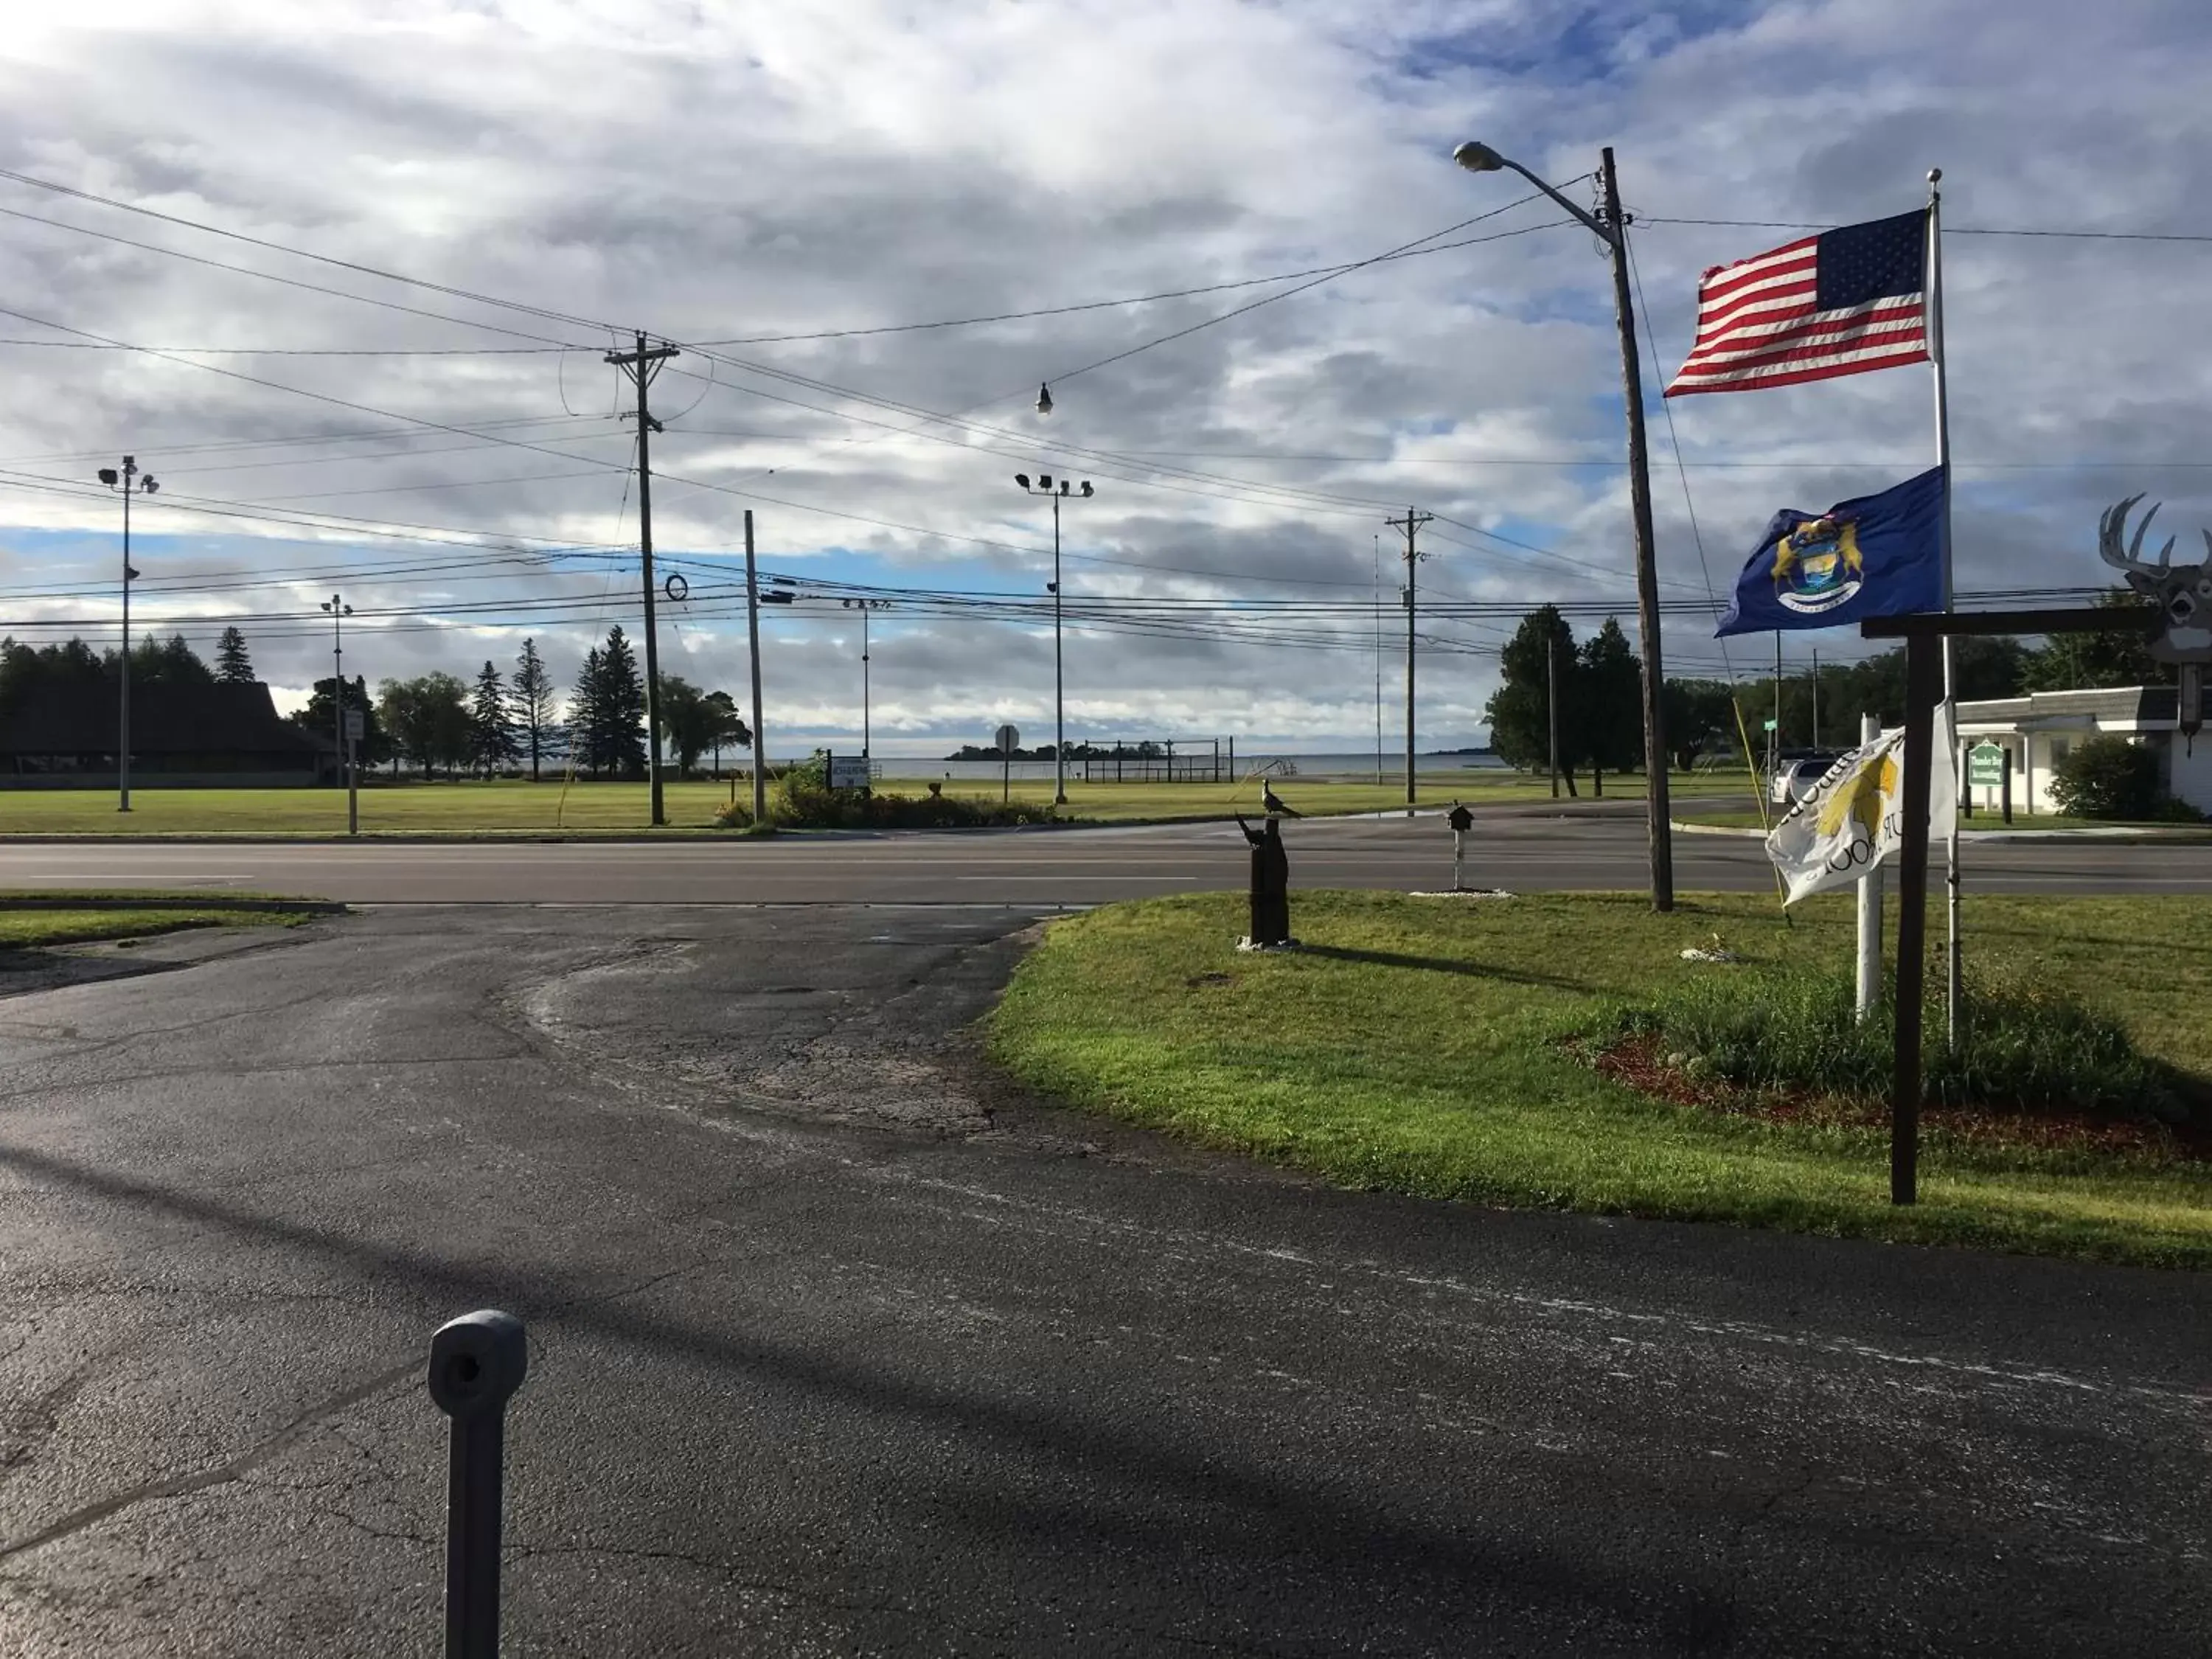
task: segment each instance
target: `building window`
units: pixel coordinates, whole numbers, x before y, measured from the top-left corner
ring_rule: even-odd
[[[2063,737],[2054,737],[2050,739],[2050,764],[2055,767],[2063,763],[2070,750],[2070,739]]]

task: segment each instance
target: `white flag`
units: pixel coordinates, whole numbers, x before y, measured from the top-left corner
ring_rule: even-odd
[[[1884,731],[1879,738],[1849,752],[1821,776],[1804,799],[1793,804],[1765,841],[1767,854],[1784,878],[1787,903],[1863,879],[1902,843],[1902,819],[1904,732],[1902,727]],[[1929,827],[1931,842],[1948,835],[1956,814],[1955,741],[1949,703],[1938,707],[1932,721]]]

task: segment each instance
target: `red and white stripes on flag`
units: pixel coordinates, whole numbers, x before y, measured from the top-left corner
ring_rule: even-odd
[[[1916,213],[1808,236],[1754,258],[1707,270],[1700,280],[1696,340],[1687,361],[1666,389],[1665,395],[1753,390],[1868,372],[1931,359],[1926,320],[1925,213]]]

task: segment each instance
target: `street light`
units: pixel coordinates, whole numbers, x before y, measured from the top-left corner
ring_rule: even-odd
[[[1620,208],[1613,149],[1602,149],[1599,174],[1602,202],[1596,215],[1581,207],[1530,170],[1486,144],[1470,140],[1452,152],[1458,165],[1474,173],[1509,170],[1519,174],[1604,242],[1610,252],[1627,423],[1628,456],[1641,644],[1651,893],[1654,909],[1665,913],[1674,908],[1667,751],[1661,702],[1663,677],[1653,526],[1639,362],[1635,334],[1626,217]]]
[[[1060,503],[1071,495],[1072,482],[1063,477],[1055,488],[1051,474],[1040,474],[1034,486],[1026,472],[1015,474],[1017,484],[1025,494],[1049,496],[1053,503],[1054,548],[1054,579],[1048,587],[1054,597],[1055,685],[1055,805],[1066,805],[1062,641],[1063,599],[1061,594],[1060,545]],[[1073,493],[1085,500],[1095,494],[1091,483],[1084,480]],[[1040,392],[1039,412],[1049,412],[1049,390]]]
[[[157,481],[149,474],[141,476],[133,456],[124,456],[120,468],[100,468],[96,476],[100,483],[122,492],[124,504],[122,574],[123,584],[118,765],[118,811],[130,812],[130,584],[140,575],[130,563],[131,498],[135,492],[154,495],[158,489]]]
[[[842,602],[843,608],[860,610],[862,632],[863,702],[863,759],[872,758],[872,725],[870,690],[869,613],[873,611],[890,608],[890,599],[847,597]]]
[[[343,602],[340,594],[333,594],[331,599],[321,604],[320,608],[332,617],[334,634],[334,666],[333,683],[335,755],[348,789],[349,834],[357,834],[357,765],[345,736],[345,689],[343,678],[342,624],[343,618],[353,615],[353,608]]]

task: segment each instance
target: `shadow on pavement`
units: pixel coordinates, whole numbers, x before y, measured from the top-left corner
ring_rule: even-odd
[[[1205,1606],[1226,1626],[1267,1632],[1316,1614],[1385,1628],[1530,1634],[1613,1622],[1640,1652],[1700,1655],[1727,1651],[1744,1632],[1734,1602],[1693,1583],[1594,1559],[1594,1552],[1514,1540],[1498,1520],[1414,1521],[1348,1492],[1349,1474],[1317,1446],[1297,1452],[1312,1479],[1296,1481],[1235,1462],[1230,1451],[1178,1449],[1161,1432],[1122,1431],[1044,1403],[964,1392],[796,1346],[672,1321],[617,1305],[641,1285],[584,1292],[553,1276],[386,1248],[94,1169],[44,1152],[0,1145],[0,1164],[33,1177],[331,1259],[365,1276],[403,1279],[450,1310],[499,1305],[530,1321],[571,1325],[773,1386],[830,1396],[867,1414],[903,1417],[927,1436],[959,1435],[995,1449],[1058,1465],[1066,1496],[1038,1492],[1032,1480],[971,1485],[958,1495],[963,1523],[1008,1551],[1068,1571],[1067,1548],[1092,1553],[1112,1580],[1098,1600],[1187,1620],[1189,1608],[1144,1604],[1143,1597],[1210,1571]],[[0,1545],[0,1559],[105,1518],[132,1500],[112,1496]],[[1175,1527],[1146,1523],[1128,1512],[1149,1502],[1178,1515]],[[526,1436],[509,1441],[511,1464],[530,1457]],[[1066,1620],[1076,1609],[1042,1607],[1039,1618]],[[1145,1571],[1129,1570],[1135,1554],[1151,1558]]]

